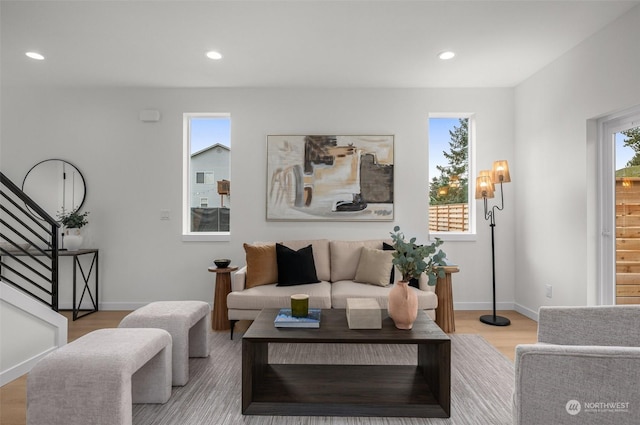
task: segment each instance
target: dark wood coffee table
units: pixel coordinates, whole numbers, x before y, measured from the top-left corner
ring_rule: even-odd
[[[450,417],[450,338],[421,310],[412,330],[398,330],[383,309],[383,327],[379,330],[349,330],[344,309],[322,310],[320,329],[274,328],[273,321],[279,309],[264,309],[242,337],[242,413],[250,415],[335,416],[384,416],[407,417]],[[387,365],[288,364],[269,364],[268,347],[269,343],[395,344],[416,344],[417,348],[417,365],[395,365],[392,357]]]

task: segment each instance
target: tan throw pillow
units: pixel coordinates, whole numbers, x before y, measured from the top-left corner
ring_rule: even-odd
[[[362,247],[360,258],[357,268],[355,278],[355,282],[366,283],[381,286],[387,286],[389,283],[389,278],[392,267],[392,251],[384,251],[384,250]]]
[[[245,250],[247,270],[246,275],[245,287],[249,288],[261,285],[278,283],[278,276],[277,261],[275,244],[257,244],[253,245],[244,243],[243,246]]]

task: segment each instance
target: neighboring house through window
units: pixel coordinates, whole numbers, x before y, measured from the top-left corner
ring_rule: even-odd
[[[183,184],[183,240],[228,240],[230,229],[230,114],[210,113],[184,113]]]
[[[199,184],[216,184],[214,177],[214,172],[212,171],[205,171],[201,172],[196,172],[196,183]],[[200,153],[195,154],[191,156],[193,157],[199,154]]]
[[[472,219],[473,215],[472,190],[469,189],[469,177],[472,173],[471,153],[473,144],[473,133],[474,123],[472,114],[431,114],[429,118],[429,229],[430,235],[448,239],[454,239],[458,236],[463,239],[468,235],[475,233],[475,224]]]

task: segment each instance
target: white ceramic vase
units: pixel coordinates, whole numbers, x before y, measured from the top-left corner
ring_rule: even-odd
[[[70,251],[74,251],[78,250],[81,246],[83,241],[82,233],[80,228],[67,228],[65,232],[64,241],[64,248]]]

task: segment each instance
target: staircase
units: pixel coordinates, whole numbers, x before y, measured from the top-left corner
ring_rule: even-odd
[[[58,311],[58,232],[59,224],[4,175],[0,172],[0,208],[2,212],[0,216],[0,275],[3,281],[35,298],[49,306],[54,310]]]
[[[2,324],[2,333],[0,337],[0,386],[28,372],[41,357],[67,342],[67,319],[58,313],[58,233],[59,224],[3,174],[0,173],[0,320]]]

